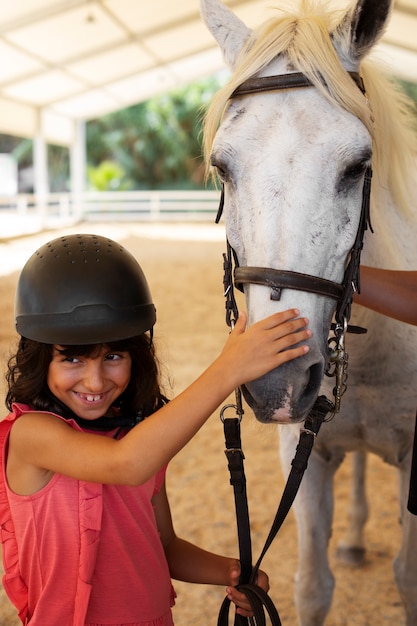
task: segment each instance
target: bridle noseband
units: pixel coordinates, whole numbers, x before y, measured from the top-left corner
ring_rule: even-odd
[[[337,301],[335,316],[336,323],[331,325],[336,337],[328,340],[332,350],[326,374],[344,382],[338,389],[338,382],[334,391],[335,401],[333,414],[340,409],[340,400],[346,388],[346,380],[347,356],[344,350],[344,332],[367,332],[362,328],[348,325],[350,317],[353,294],[360,291],[359,271],[361,254],[365,232],[368,227],[372,230],[370,219],[370,199],[372,172],[371,165],[365,171],[363,188],[361,213],[355,241],[349,254],[342,283],[307,274],[291,271],[271,268],[240,266],[235,252],[228,243],[228,262],[225,257],[225,294],[229,301],[225,309],[229,309],[227,323],[231,326],[231,314],[238,313],[233,293],[233,277],[235,286],[243,292],[245,284],[256,284],[270,287],[272,300],[280,300],[282,289],[300,290],[331,298]],[[250,78],[235,89],[230,98],[276,90],[302,88],[314,86],[307,76],[298,72],[288,74]],[[365,91],[362,79],[357,72],[348,72],[352,79],[364,95]],[[222,190],[216,223],[220,220],[224,205],[224,184]],[[229,265],[234,261],[236,266],[233,273]],[[226,280],[226,272],[231,277]]]
[[[298,272],[259,267],[242,267],[238,266],[235,270],[234,275],[236,285],[239,290],[244,291],[243,285],[249,283],[267,286],[271,288],[271,300],[279,301],[281,297],[281,291],[285,288],[304,291],[330,297],[339,301],[343,293],[343,285],[337,283],[329,280]]]

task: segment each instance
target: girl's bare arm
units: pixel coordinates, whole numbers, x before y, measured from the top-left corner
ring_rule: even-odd
[[[306,318],[297,318],[298,311],[291,310],[273,315],[245,330],[246,317],[242,316],[231,333],[220,355],[195,382],[168,404],[134,428],[120,441],[98,435],[80,433],[53,416],[44,413],[26,414],[18,419],[12,429],[10,442],[8,470],[33,472],[36,476],[35,483],[42,483],[44,472],[56,472],[87,481],[118,484],[137,485],[146,481],[174,456],[194,435],[219,405],[237,386],[256,378],[285,362],[303,355],[308,349],[304,342],[312,335],[306,328],[307,322]]]

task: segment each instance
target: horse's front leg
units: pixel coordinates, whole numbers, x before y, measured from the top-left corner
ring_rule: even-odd
[[[405,609],[406,617],[406,626],[415,626],[417,623],[417,561],[416,557],[417,535],[417,516],[412,514],[407,510],[407,506],[409,483],[410,461],[409,457],[402,465],[399,470],[399,476],[400,488],[399,492],[400,508],[400,516],[402,527],[402,537],[400,549],[394,561],[394,573],[397,586]]]
[[[299,565],[295,581],[295,600],[300,626],[323,626],[332,601],[334,585],[334,577],[330,569],[328,559],[328,544],[330,539],[333,516],[333,484],[334,474],[344,455],[327,461],[313,450],[299,492],[294,503],[294,510],[298,529]],[[280,430],[280,448],[283,465],[288,472],[293,457],[298,439],[299,430],[284,425]]]

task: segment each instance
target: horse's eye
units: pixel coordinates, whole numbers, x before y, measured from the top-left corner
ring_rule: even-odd
[[[347,193],[355,184],[359,183],[363,176],[369,161],[368,159],[361,159],[360,161],[354,162],[347,166],[343,172],[340,178],[338,186],[338,193]]]
[[[361,178],[366,168],[367,163],[362,161],[361,162],[355,163],[349,166],[345,171],[342,178],[346,181],[350,181],[355,182]]]
[[[222,182],[227,182],[227,178],[226,171],[223,169],[219,167],[216,167],[216,170],[217,174]]]
[[[211,166],[215,169],[218,176],[222,182],[227,182],[228,177],[227,174],[226,166],[220,162],[216,159],[212,157],[211,160]]]

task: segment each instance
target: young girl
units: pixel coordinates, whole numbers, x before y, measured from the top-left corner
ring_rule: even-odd
[[[166,463],[184,446],[234,388],[308,351],[305,341],[311,335],[305,318],[299,318],[297,309],[277,314],[245,330],[245,316],[240,317],[219,356],[191,386],[169,403],[161,392],[152,336],[156,316],[146,279],[136,260],[119,243],[94,235],[74,235],[55,239],[39,249],[27,262],[18,281],[16,303],[16,328],[21,337],[17,352],[9,363],[7,405],[10,413],[0,424],[0,518],[5,590],[18,610],[22,623],[32,626],[172,626],[171,610],[175,596],[170,579],[224,585],[241,615],[251,614],[247,599],[235,589],[241,569],[237,560],[210,553],[175,536],[165,486]],[[268,578],[261,572],[257,583],[268,590]]]

